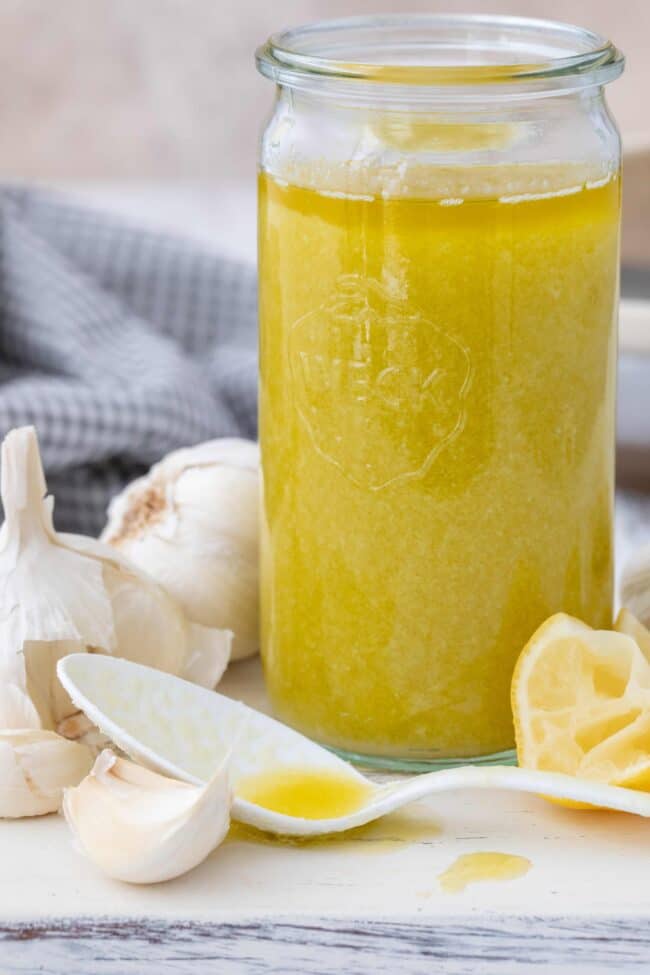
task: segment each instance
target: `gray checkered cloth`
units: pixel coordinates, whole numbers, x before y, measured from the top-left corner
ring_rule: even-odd
[[[218,256],[188,241],[129,227],[110,216],[72,204],[63,196],[44,190],[6,188],[0,191],[0,435],[17,425],[34,424],[38,430],[49,486],[56,499],[56,521],[58,528],[96,535],[104,525],[107,503],[113,494],[170,450],[224,435],[256,436],[256,284],[254,268]]]

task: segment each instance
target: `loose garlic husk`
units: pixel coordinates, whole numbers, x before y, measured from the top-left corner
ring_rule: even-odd
[[[119,553],[94,539],[58,534],[53,527],[51,499],[45,498],[46,488],[35,430],[30,427],[13,430],[2,444],[1,494],[6,518],[0,533],[0,728],[25,727],[53,729],[77,710],[56,678],[56,662],[71,652],[96,651],[111,653],[176,674],[186,675],[186,668],[210,681],[216,681],[228,662],[230,634],[219,631],[197,630],[165,590]]]
[[[229,829],[231,797],[226,766],[222,767],[207,785],[199,787],[171,779],[145,769],[106,750],[98,757],[90,774],[75,788],[66,790],[63,805],[64,814],[85,854],[110,877],[135,884],[157,883],[177,877],[198,865],[223,841]]]
[[[189,619],[204,626],[224,628],[234,632],[232,658],[239,659],[255,653],[259,647],[258,565],[259,450],[255,443],[238,439],[221,439],[173,452],[152,468],[148,475],[133,482],[110,504],[108,525],[101,537],[144,569],[176,599]]]
[[[108,737],[98,729],[81,710],[73,714],[57,724],[56,733],[66,739],[86,746],[91,751],[94,760],[101,751],[108,747],[116,748]]]
[[[632,637],[650,664],[650,632],[646,626],[627,608],[622,608],[619,613],[615,625],[615,630]]]
[[[635,553],[625,566],[622,574],[620,587],[621,603],[626,608],[646,627],[650,627],[650,545],[646,545]]]
[[[17,818],[43,815],[57,811],[61,803],[64,788],[77,785],[88,773],[92,765],[93,757],[89,749],[83,745],[65,739],[50,731],[36,730],[19,730],[15,731],[0,731],[0,818]]]

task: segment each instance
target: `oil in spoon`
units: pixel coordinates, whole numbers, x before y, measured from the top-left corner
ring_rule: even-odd
[[[257,805],[281,814],[308,819],[325,819],[341,817],[357,811],[369,800],[373,792],[372,786],[362,780],[328,769],[315,770],[307,769],[277,769],[241,779],[236,784],[237,795]]]

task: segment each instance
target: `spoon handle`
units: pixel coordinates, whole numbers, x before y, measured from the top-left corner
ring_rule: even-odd
[[[476,766],[463,766],[423,774],[403,783],[398,782],[386,787],[386,795],[380,795],[373,804],[379,815],[395,810],[407,803],[441,792],[462,789],[500,789],[551,796],[555,798],[614,809],[650,818],[650,794],[634,790],[578,778],[561,773],[529,770],[517,767],[503,766],[482,767]]]
[[[235,796],[232,811],[233,818],[260,829],[283,835],[314,836],[345,831],[366,824],[392,812],[411,802],[442,792],[467,789],[514,791],[572,801],[583,805],[620,811],[650,818],[650,793],[595,782],[559,773],[529,770],[510,766],[500,767],[463,766],[423,774],[377,787],[372,798],[354,813],[331,819],[302,819],[268,810]]]

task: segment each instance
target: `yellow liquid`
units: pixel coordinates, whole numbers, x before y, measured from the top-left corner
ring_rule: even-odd
[[[536,627],[552,613],[563,610],[599,627],[611,625],[615,316],[618,258],[619,180],[588,189],[565,174],[562,193],[552,194],[562,172],[514,166],[511,170],[445,174],[463,198],[436,195],[433,173],[419,172],[418,195],[350,197],[260,178],[261,435],[264,488],[262,551],[262,648],[268,689],[277,714],[312,737],[353,753],[415,759],[487,755],[513,746],[509,685],[515,658]],[[532,198],[524,192],[527,182],[543,192]],[[431,196],[420,193],[430,176]]]
[[[461,855],[450,867],[439,876],[439,882],[443,890],[449,893],[455,893],[463,891],[467,886],[478,882],[511,880],[524,876],[532,867],[531,861],[524,857],[508,854],[489,852]]]
[[[397,812],[365,825],[341,832],[312,837],[283,836],[265,832],[238,822],[232,822],[228,835],[228,843],[240,842],[259,845],[288,847],[300,850],[323,850],[328,851],[341,849],[346,853],[369,855],[398,852],[415,843],[424,844],[436,841],[442,831],[439,823],[427,812],[418,812],[411,809]]]
[[[329,771],[293,770],[283,770],[279,769],[239,780],[237,784],[237,795],[272,811],[292,816],[309,819],[326,819],[340,817],[357,811],[372,796],[372,787],[351,777]]]

